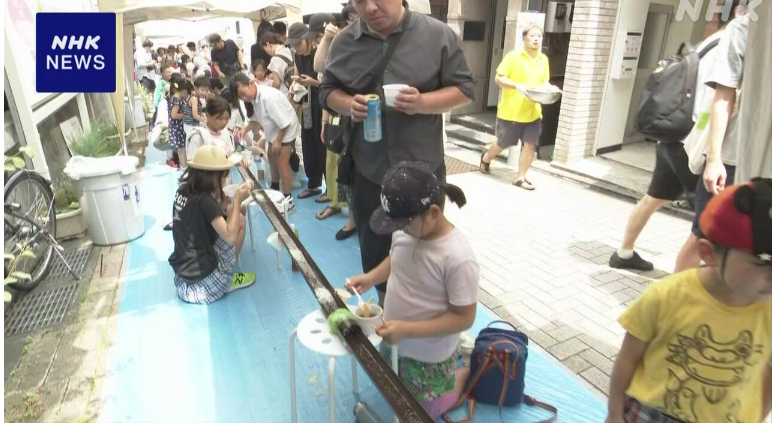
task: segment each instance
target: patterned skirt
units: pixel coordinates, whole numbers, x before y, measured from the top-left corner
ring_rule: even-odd
[[[200,304],[209,304],[219,299],[225,295],[232,281],[236,259],[235,252],[235,247],[229,244],[219,237],[213,246],[218,257],[218,261],[216,269],[208,276],[197,282],[190,282],[185,280],[176,274],[174,278],[174,282],[179,298],[187,303]]]
[[[458,354],[454,353],[449,359],[438,363],[428,363],[410,358],[400,356],[398,363],[399,369],[399,376],[405,385],[435,421],[443,414],[452,408],[458,400],[460,394],[455,390],[456,376],[456,367]],[[383,358],[391,365],[391,346],[381,345],[380,352]]]

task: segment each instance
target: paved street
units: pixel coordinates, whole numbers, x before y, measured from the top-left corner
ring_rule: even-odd
[[[653,272],[638,274],[608,268],[607,263],[612,252],[618,247],[630,212],[634,204],[540,172],[530,172],[529,178],[537,187],[537,191],[529,192],[510,185],[516,173],[494,161],[491,177],[478,172],[449,176],[449,182],[461,186],[469,202],[461,211],[452,204],[445,213],[472,241],[481,265],[481,301],[499,315],[517,325],[528,334],[534,343],[542,347],[569,368],[604,393],[608,393],[609,377],[624,332],[617,322],[617,317],[644,290],[646,283],[672,272],[675,258],[690,229],[690,222],[660,212],[654,216],[638,241],[636,250],[657,266]],[[478,162],[479,154],[449,146],[445,154],[473,164]]]

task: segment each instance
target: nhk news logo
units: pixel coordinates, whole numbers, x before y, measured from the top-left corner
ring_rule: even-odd
[[[87,93],[102,92],[116,92],[116,18],[114,13],[36,13],[36,90],[41,93],[50,92],[83,92]]]
[[[702,11],[705,4],[707,5],[705,19],[707,22],[711,22],[715,14],[720,14],[726,20],[735,13],[735,7],[737,4],[736,0],[724,0],[720,1],[714,0],[680,0],[678,9],[675,17],[676,21],[682,21],[686,15],[695,22],[700,20]],[[764,0],[743,0],[737,3],[747,9],[749,20],[758,21],[757,6],[761,4]]]

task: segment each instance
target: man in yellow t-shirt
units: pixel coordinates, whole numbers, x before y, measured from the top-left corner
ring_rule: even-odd
[[[762,422],[771,410],[771,289],[771,178],[729,187],[711,200],[701,217],[700,226],[705,238],[699,241],[699,252],[707,267],[685,271],[648,286],[644,293],[618,320],[627,332],[612,374],[607,422]]]
[[[525,177],[533,161],[539,142],[542,126],[541,122],[542,114],[541,105],[528,99],[522,92],[525,88],[534,88],[549,85],[549,65],[547,56],[540,52],[544,32],[539,26],[530,26],[523,31],[523,49],[510,51],[497,68],[495,81],[503,90],[497,113],[497,143],[491,144],[481,158],[480,171],[486,174],[490,174],[490,161],[506,148],[517,145],[519,140],[523,142],[519,165],[519,173],[514,185],[529,190],[534,190],[534,187]]]

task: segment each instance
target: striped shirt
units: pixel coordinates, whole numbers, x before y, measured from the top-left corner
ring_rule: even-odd
[[[192,98],[197,99],[196,97],[189,96],[186,101],[183,107],[183,116],[184,114],[183,120],[184,124],[195,126],[199,126],[200,122],[193,117],[192,108],[190,102]]]

